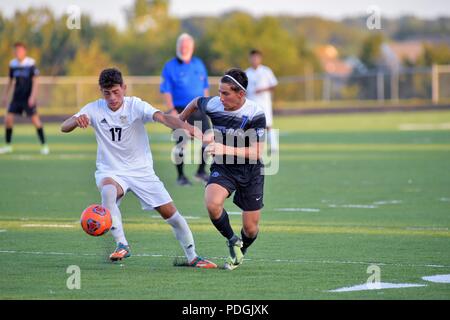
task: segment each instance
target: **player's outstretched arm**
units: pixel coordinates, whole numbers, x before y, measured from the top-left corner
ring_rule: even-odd
[[[253,143],[248,147],[234,147],[221,144],[222,143],[214,142],[209,144],[206,148],[206,152],[211,155],[216,156],[225,155],[236,156],[242,158],[246,158],[255,161],[262,158],[264,143],[258,142]]]
[[[153,116],[154,121],[161,123],[168,127],[172,129],[183,129],[187,131],[193,137],[195,137],[201,140],[202,138],[202,132],[197,128],[183,121],[178,117],[163,113],[159,111],[160,112],[155,112]]]
[[[87,128],[89,125],[89,119],[87,115],[83,114],[78,117],[74,116],[70,118],[65,120],[61,125],[61,131],[65,133],[68,133],[72,131],[76,128],[78,127],[83,128]]]
[[[190,102],[179,116],[179,117],[182,121],[186,121],[190,116],[193,113],[198,109],[198,101],[199,97],[195,98]]]

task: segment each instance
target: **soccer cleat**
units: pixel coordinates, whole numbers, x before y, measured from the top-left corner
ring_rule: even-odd
[[[209,175],[205,172],[197,172],[194,177],[198,182],[202,182],[204,183],[208,182],[209,178]]]
[[[5,145],[4,147],[0,148],[0,154],[12,153],[13,151],[13,149],[11,145]]]
[[[200,257],[196,257],[194,260],[189,263],[189,266],[199,268],[208,269],[217,268],[217,265],[214,263],[204,258]]]
[[[236,269],[236,268],[242,264],[244,258],[244,254],[242,253],[242,249],[241,249],[243,245],[242,240],[236,237],[238,239],[231,241],[227,241],[227,244],[229,248],[230,255],[227,260],[224,266],[225,269],[232,270]]]
[[[42,145],[40,152],[43,155],[48,155],[50,151],[49,148],[47,144],[43,144],[45,145]]]
[[[116,261],[124,259],[130,257],[131,254],[129,246],[121,243],[120,242],[115,250],[109,257],[111,261]]]
[[[184,176],[180,176],[177,180],[177,184],[181,186],[189,186],[193,184]]]

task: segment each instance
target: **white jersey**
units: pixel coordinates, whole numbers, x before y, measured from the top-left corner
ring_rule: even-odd
[[[275,76],[270,68],[261,64],[257,69],[249,68],[245,71],[248,78],[247,95],[248,98],[254,101],[265,109],[272,108],[272,96],[270,91],[265,91],[260,93],[256,93],[256,90],[263,89],[275,86],[279,83],[278,82]]]
[[[107,105],[106,100],[102,99],[92,102],[83,107],[75,116],[79,116],[84,113],[89,117],[90,125],[94,128],[98,145],[96,167],[97,165],[97,172],[102,172],[113,173],[117,175],[131,176],[154,175],[153,162],[147,132],[144,124],[148,122],[153,122],[153,117],[154,113],[159,111],[146,102],[136,97],[125,97],[123,105],[116,111],[112,111]]]

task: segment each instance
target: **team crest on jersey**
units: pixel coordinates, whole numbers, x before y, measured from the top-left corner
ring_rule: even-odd
[[[122,124],[127,124],[128,120],[127,121],[127,117],[126,115],[122,115],[119,117]]]

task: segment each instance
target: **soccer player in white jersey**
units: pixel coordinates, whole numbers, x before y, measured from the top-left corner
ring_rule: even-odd
[[[94,128],[98,145],[95,177],[102,199],[102,205],[109,209],[112,215],[113,221],[111,232],[117,244],[117,248],[110,256],[110,260],[115,261],[129,257],[131,253],[123,228],[121,214],[119,207],[121,200],[128,191],[132,191],[140,201],[143,210],[156,210],[172,228],[175,236],[183,249],[190,266],[202,268],[216,268],[215,264],[197,255],[194,240],[190,229],[184,217],[179,213],[166,189],[153,170],[153,163],[145,123],[150,122],[159,122],[173,129],[181,128],[189,132],[191,136],[201,137],[201,131],[182,121],[177,117],[165,114],[139,98],[125,96],[126,86],[119,70],[112,68],[101,71],[99,79],[100,88],[103,98],[86,105],[76,114],[62,123],[61,128],[62,132],[70,132],[77,128],[86,128],[90,125]]]
[[[249,58],[251,66],[245,71],[247,75],[248,79],[247,97],[260,105],[264,110],[266,118],[268,141],[272,152],[278,150],[278,138],[276,130],[271,130],[273,125],[272,94],[274,88],[278,85],[278,81],[270,68],[262,64],[262,53],[258,50],[254,49],[250,51]]]
[[[214,135],[211,134],[206,151],[215,157],[211,167],[211,172],[205,191],[205,202],[211,221],[216,228],[227,240],[230,256],[225,264],[225,268],[232,270],[241,265],[248,248],[256,240],[263,201],[264,175],[263,171],[264,167],[261,161],[265,137],[265,131],[266,123],[264,111],[253,101],[246,99],[246,90],[248,82],[245,72],[239,69],[231,69],[220,79],[219,96],[206,98],[200,97],[192,100],[180,115],[180,119],[184,121],[195,111],[199,110],[207,115],[211,120],[214,130]],[[241,237],[235,234],[230,224],[227,212],[224,208],[224,201],[234,193],[233,201],[242,211],[242,222]]]

